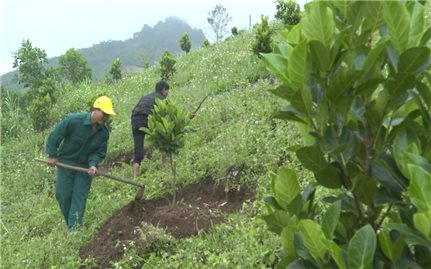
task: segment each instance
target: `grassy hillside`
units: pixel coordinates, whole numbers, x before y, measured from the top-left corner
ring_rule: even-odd
[[[262,61],[251,53],[252,32],[248,32],[211,47],[194,51],[177,59],[176,74],[171,82],[170,98],[177,99],[186,110],[192,111],[207,93],[212,93],[191,123],[192,132],[188,134],[185,147],[176,158],[177,164],[178,182],[182,186],[201,180],[209,175],[219,183],[231,188],[244,184],[256,188],[256,200],[245,204],[241,214],[231,215],[225,223],[217,226],[209,232],[181,240],[165,237],[154,245],[154,251],[143,260],[134,248],[128,249],[124,258],[111,267],[116,268],[232,268],[269,268],[274,264],[275,254],[281,246],[278,238],[270,233],[259,216],[264,212],[262,197],[270,191],[270,173],[283,164],[297,166],[296,160],[287,152],[287,148],[301,142],[288,123],[270,119],[270,114],[280,107],[280,101],[267,91],[274,86]],[[115,212],[133,199],[137,190],[133,187],[113,181],[101,179],[94,180],[87,206],[84,227],[73,234],[68,233],[54,196],[54,170],[34,161],[34,157],[44,157],[43,145],[49,130],[44,133],[29,133],[18,140],[3,144],[1,150],[1,240],[1,262],[3,268],[77,268],[90,262],[79,260],[79,249],[91,240],[98,228]],[[141,96],[153,90],[160,76],[154,68],[112,85],[85,85],[62,92],[58,102],[51,110],[58,120],[69,112],[86,109],[89,100],[98,93],[105,92],[113,99],[117,115],[111,123],[111,133],[107,159],[124,163],[120,168],[110,168],[110,173],[130,178],[132,174],[131,168],[123,156],[131,156],[133,146],[130,123],[131,110]],[[152,159],[145,159],[142,167],[144,174],[139,180],[146,185],[146,199],[160,196],[169,190],[170,171],[161,164],[159,152],[154,152]],[[241,178],[231,177],[228,172],[231,167],[241,167]]]

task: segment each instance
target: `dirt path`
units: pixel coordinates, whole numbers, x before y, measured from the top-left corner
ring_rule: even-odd
[[[136,228],[146,224],[151,224],[163,229],[168,233],[177,238],[182,238],[198,234],[198,230],[209,230],[212,224],[216,224],[222,222],[225,214],[229,213],[238,212],[242,207],[243,202],[254,199],[254,193],[246,188],[239,188],[229,191],[223,186],[217,186],[210,179],[205,181],[188,186],[178,191],[177,196],[178,206],[170,206],[171,197],[159,198],[153,200],[143,201],[133,201],[120,210],[103,225],[101,227],[93,239],[88,245],[81,248],[80,255],[82,259],[92,257],[98,262],[98,268],[109,268],[111,261],[115,261],[121,258],[124,252],[120,242],[125,242],[131,240],[136,241],[140,241],[140,235]]]

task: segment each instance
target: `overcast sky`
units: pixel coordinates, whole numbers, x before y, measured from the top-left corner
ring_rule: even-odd
[[[211,31],[207,22],[208,13],[218,4],[223,5],[232,19],[228,27],[229,31],[234,26],[241,30],[249,27],[249,15],[251,15],[251,25],[260,22],[261,15],[267,15],[272,21],[276,10],[275,0],[0,0],[1,23],[0,30],[1,38],[0,75],[12,70],[13,59],[11,55],[19,49],[24,39],[29,39],[34,46],[44,50],[49,58],[61,55],[71,48],[79,49],[89,47],[102,41],[115,40],[125,40],[133,37],[133,33],[140,31],[145,23],[152,27],[159,21],[163,21],[170,16],[175,16],[185,21],[193,28],[201,28],[210,40]],[[305,0],[298,0],[302,10]]]

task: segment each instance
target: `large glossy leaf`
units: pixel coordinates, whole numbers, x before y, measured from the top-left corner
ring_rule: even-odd
[[[288,67],[288,72],[289,78],[291,82],[292,87],[297,88],[301,88],[307,79],[309,72],[307,62],[307,55],[308,41],[304,40],[297,46],[293,49],[289,55],[288,60],[289,64]]]
[[[335,32],[335,25],[332,10],[328,8],[326,3],[323,1],[316,1],[311,3],[309,10],[307,10],[308,15],[304,17],[301,22],[303,26],[303,33],[305,37],[309,40],[317,40],[321,42],[327,46],[330,46],[334,38]]]
[[[318,261],[322,261],[327,251],[326,246],[324,243],[325,237],[320,225],[313,221],[308,219],[304,219],[299,221],[299,229],[301,232],[304,245],[306,246],[313,258]]]
[[[425,213],[417,213],[413,216],[413,220],[415,228],[419,231],[430,241],[431,231],[431,219],[429,215],[430,215],[431,209],[429,212]]]
[[[309,42],[310,53],[311,57],[311,61],[319,70],[321,72],[325,75],[327,71],[330,63],[329,52],[328,48],[321,42],[316,40],[313,40]]]
[[[416,1],[412,1],[414,2],[409,3],[411,12],[410,29],[410,33],[408,42],[408,46],[410,47],[417,46],[424,30],[424,6],[418,2]]]
[[[295,92],[292,88],[284,84],[281,85],[280,84],[277,88],[268,90],[273,94],[285,100],[289,101],[292,96]]]
[[[365,18],[368,21],[369,27],[372,31],[373,32],[380,28],[381,25],[383,21],[383,9],[382,2],[380,1],[364,1],[366,10],[367,17],[366,15]]]
[[[284,227],[289,224],[290,217],[288,213],[284,210],[273,210],[275,211],[267,215],[262,216],[262,218],[266,223],[269,230],[277,234],[280,234]]]
[[[301,90],[298,90],[292,97],[290,100],[291,105],[297,109],[300,112],[305,115],[306,115],[310,114],[308,112],[310,108],[310,104],[306,101],[309,101],[305,99],[304,100],[303,95]],[[306,90],[305,88],[304,90]]]
[[[422,234],[403,223],[390,223],[386,226],[390,229],[396,230],[397,231],[402,235],[407,244],[412,245],[418,245],[423,246],[431,250],[431,243],[425,239],[423,235]]]
[[[285,57],[279,54],[270,53],[268,54],[262,54],[264,61],[265,59],[266,66],[269,70],[275,74],[284,84],[291,85],[290,81],[287,76],[288,72],[288,66],[287,57]]]
[[[303,117],[302,113],[301,113],[294,107],[290,105],[283,108],[279,111],[273,114],[272,117],[275,118],[294,121],[306,124],[307,122]]]
[[[408,169],[411,176],[410,183],[408,190],[409,197],[412,202],[417,208],[419,212],[427,212],[431,210],[431,173],[427,171],[421,167],[413,164],[409,164]]]
[[[340,188],[342,185],[340,170],[333,166],[329,164],[328,165],[319,170],[314,172],[314,175],[317,182],[321,185],[327,188],[336,189]]]
[[[348,260],[348,264],[350,268],[354,268],[373,269],[373,262],[377,244],[376,240],[376,236],[373,228],[369,225],[366,225],[357,231],[350,241],[348,247],[347,254]]]
[[[298,228],[296,225],[287,225],[282,231],[280,235],[281,240],[283,248],[287,256],[295,258],[297,257],[294,241],[294,235]]]
[[[431,64],[430,53],[430,49],[425,47],[416,47],[405,50],[400,56],[398,64],[398,71],[401,72],[411,73],[415,75],[419,74],[423,71],[429,68]]]
[[[394,96],[404,92],[409,89],[413,88],[415,84],[415,79],[414,75],[407,73],[397,73],[387,80],[386,87],[390,92],[392,96]],[[395,103],[393,100],[391,103]]]
[[[383,3],[384,7],[383,12],[383,16],[386,24],[389,31],[390,41],[393,46],[398,53],[399,54],[407,48],[409,39],[410,31],[410,16],[405,5],[403,1],[384,1]]]
[[[342,67],[335,76],[333,76],[327,89],[326,92],[328,99],[332,101],[337,105],[337,102],[335,102],[339,97],[343,96],[346,91],[352,86],[355,81],[359,78],[363,71],[359,70],[354,70],[347,68]]]
[[[296,175],[294,171],[285,167],[283,167],[278,170],[277,174],[272,176],[272,188],[278,203],[282,208],[286,209],[290,202],[296,198],[300,193],[300,187]]]
[[[363,67],[365,70],[369,70],[373,69],[374,65],[378,63],[378,59],[382,56],[382,52],[384,52],[384,49],[387,44],[390,41],[386,39],[384,40],[380,40],[372,49],[368,54],[368,55]]]
[[[330,206],[323,215],[322,222],[322,228],[325,235],[327,239],[332,240],[335,229],[339,220],[341,209],[341,201],[337,201]]]
[[[395,262],[400,256],[405,245],[402,239],[400,238],[397,239],[393,242],[391,238],[390,234],[386,229],[382,229],[384,230],[379,231],[378,236],[379,244],[385,256],[393,262]]]
[[[316,109],[316,114],[315,116],[316,124],[321,136],[323,136],[324,131],[327,126],[327,125],[329,118],[329,107],[328,102],[326,98],[322,98],[319,102]]]
[[[328,239],[324,241],[326,247],[331,255],[331,256],[337,265],[339,269],[346,269],[346,263],[344,259],[345,253],[343,253],[343,250],[333,241]]]
[[[297,156],[301,163],[305,168],[316,172],[328,166],[329,164],[325,159],[323,154],[321,153],[319,145],[314,145],[316,146],[304,147],[296,151]]]
[[[372,170],[373,178],[385,187],[395,192],[401,192],[407,190],[408,183],[398,169],[394,160],[386,156],[382,156],[372,161]]]
[[[369,206],[373,205],[374,196],[376,195],[378,190],[376,182],[373,178],[368,176],[364,174],[361,174],[354,177],[353,182],[354,186],[353,187],[353,191],[358,199],[359,199],[359,201]]]

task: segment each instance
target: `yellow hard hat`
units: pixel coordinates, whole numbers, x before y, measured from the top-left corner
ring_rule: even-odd
[[[93,105],[94,108],[98,108],[102,110],[105,113],[111,115],[116,115],[116,114],[113,109],[112,102],[112,101],[109,97],[105,96],[102,96],[97,98]]]

